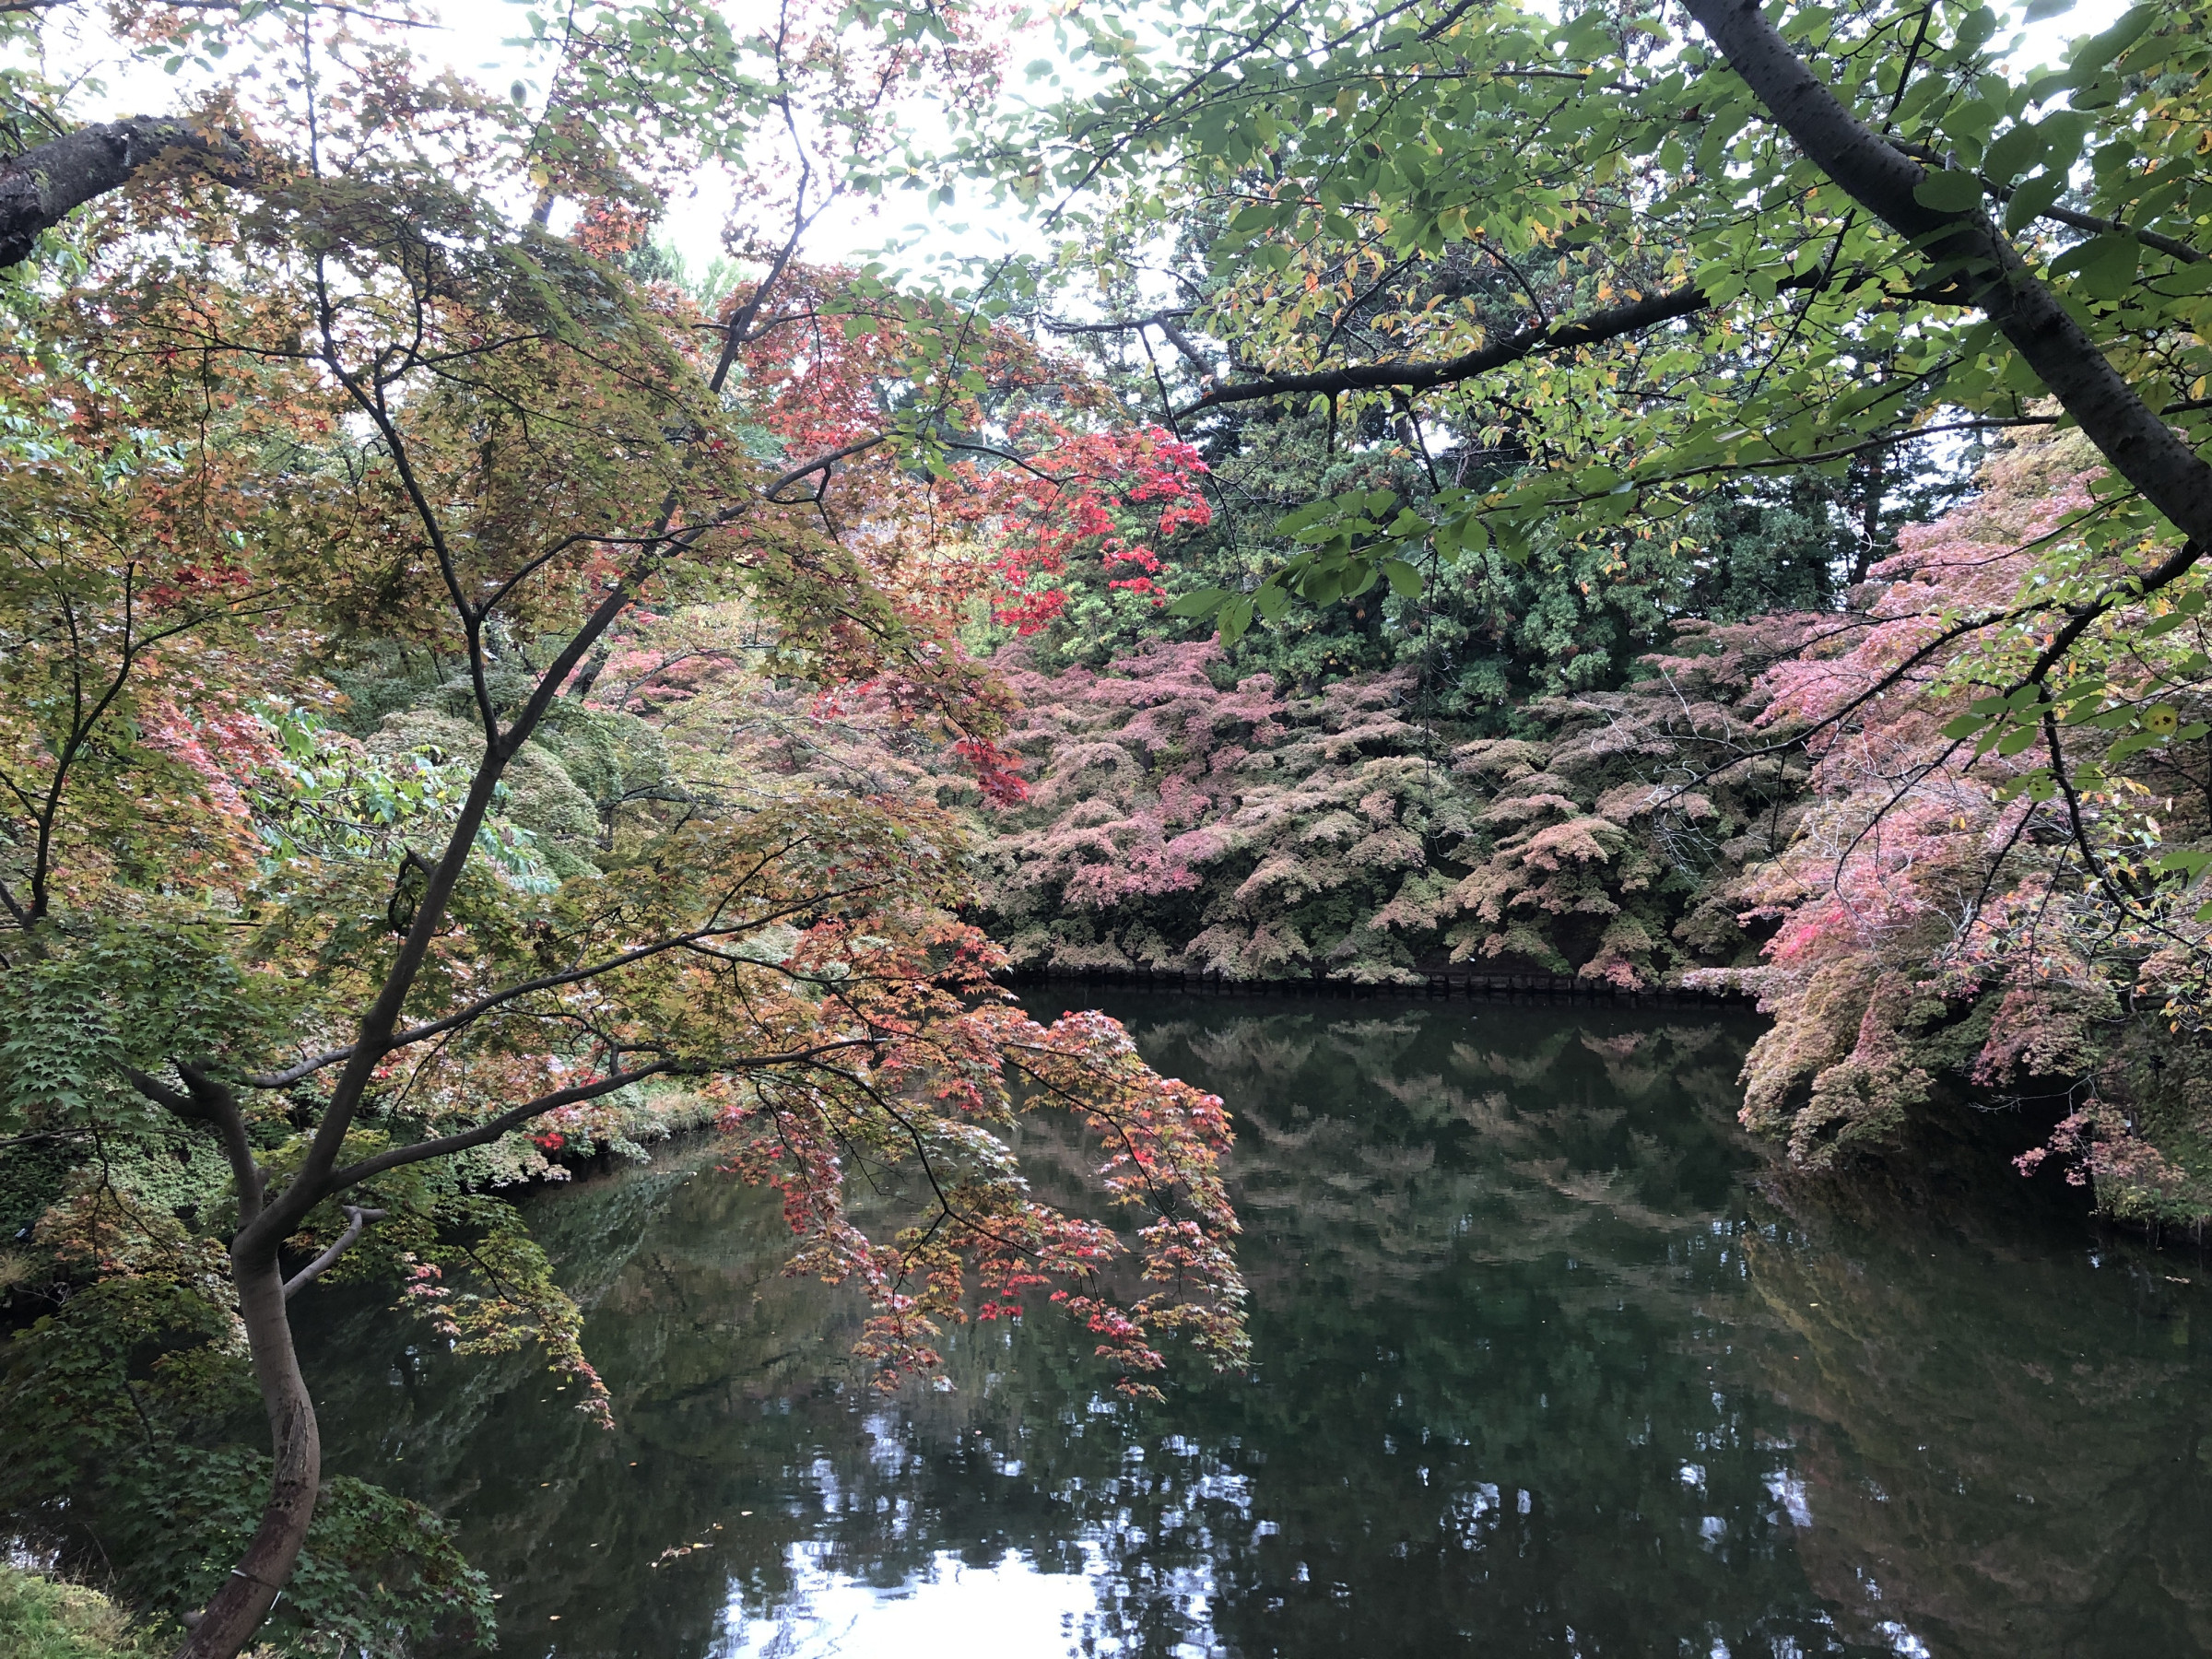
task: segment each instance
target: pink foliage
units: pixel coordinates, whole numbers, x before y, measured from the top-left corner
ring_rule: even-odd
[[[1252,978],[1321,971],[1371,980],[1410,976],[1413,958],[1398,932],[1422,907],[1391,907],[1426,870],[1430,841],[1467,831],[1453,781],[1424,757],[1429,735],[1406,714],[1413,681],[1406,672],[1337,683],[1312,699],[1287,700],[1265,674],[1225,688],[1214,683],[1224,659],[1211,643],[1154,643],[1099,672],[1081,667],[1046,677],[1017,653],[1006,655],[1008,686],[1025,709],[1007,743],[1024,757],[1031,780],[1028,808],[994,824],[992,903],[1016,958],[1079,965],[1182,965]]]
[[[2070,538],[2070,525],[2091,510],[2092,456],[2076,437],[2018,442],[1987,465],[1978,498],[1937,522],[1907,529],[1856,609],[1809,627],[1802,648],[1757,677],[1764,730],[1802,733],[1814,760],[1811,800],[1781,855],[1749,868],[1730,890],[1745,920],[1772,923],[1764,969],[1712,971],[1703,980],[1756,987],[1774,1021],[1747,1063],[1746,1123],[1786,1134],[1796,1155],[1818,1162],[1853,1142],[1887,1134],[1947,1070],[1988,1088],[2077,1078],[2093,1102],[2067,1121],[2048,1147],[2096,1180],[2108,1208],[2172,1194],[2178,1181],[2100,1093],[2125,1087],[2112,1065],[2139,971],[2155,944],[2191,934],[2114,908],[2111,892],[2076,855],[2085,836],[2114,861],[2173,830],[2171,801],[2164,830],[2141,801],[2156,794],[2119,769],[2106,779],[2092,764],[2111,739],[2093,727],[2068,727],[2064,747],[2084,784],[2079,829],[2049,781],[2049,738],[2036,729],[1994,752],[1945,732],[1971,700],[2014,684],[2054,627],[2044,606],[2065,603],[2065,582],[2110,582],[2109,559]],[[2109,696],[2158,682],[2125,639],[2147,618],[2118,612]]]

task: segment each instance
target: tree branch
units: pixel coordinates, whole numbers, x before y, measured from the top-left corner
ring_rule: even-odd
[[[819,1044],[805,1050],[724,1061],[713,1065],[669,1058],[537,1097],[468,1130],[394,1148],[334,1171],[324,1184],[326,1193],[335,1193],[385,1171],[485,1145],[543,1113],[605,1095],[654,1076],[698,1076],[712,1071],[749,1071],[815,1064],[823,1055],[853,1048],[877,1046],[882,1039],[865,1036]]]
[[[187,1086],[182,1091],[140,1070],[126,1068],[124,1076],[141,1095],[180,1117],[210,1124],[219,1133],[238,1189],[241,1229],[262,1213],[265,1180],[230,1088],[209,1077],[203,1068],[185,1063],[178,1063],[176,1068]]]
[[[803,504],[781,501],[780,492],[787,486],[813,474],[825,471],[838,461],[866,452],[887,441],[887,436],[881,433],[873,435],[817,457],[782,475],[768,486],[762,493],[770,500],[784,504]]]
[[[537,1097],[464,1132],[391,1148],[356,1163],[334,1171],[322,1184],[325,1194],[342,1191],[386,1171],[486,1145],[544,1112],[603,1096],[655,1075],[670,1074],[681,1069],[679,1061],[664,1060]]]
[[[57,225],[77,207],[126,183],[135,173],[166,154],[180,151],[218,162],[218,176],[236,177],[242,159],[237,150],[180,121],[142,116],[87,126],[0,162],[0,268],[19,263],[29,255],[40,233]]]
[[[1146,327],[1158,327],[1168,343],[1191,364],[1203,382],[1212,380],[1218,369],[1178,323],[1193,314],[1189,308],[1159,311],[1145,317],[1094,324],[1074,324],[1048,318],[1043,322],[1047,331],[1063,335],[1102,335],[1135,332],[1141,335]]]
[[[1298,394],[1335,394],[1363,390],[1401,389],[1415,391],[1460,382],[1538,354],[1598,344],[1640,332],[1706,309],[1711,302],[1701,288],[1687,285],[1565,322],[1534,325],[1472,352],[1449,359],[1352,365],[1339,370],[1269,375],[1253,382],[1218,387],[1176,413],[1179,420],[1222,405]],[[1818,271],[1794,275],[1776,283],[1777,291],[1818,287],[1823,278]]]
[[[2129,235],[2144,246],[2186,263],[2200,263],[2212,256],[2179,240],[2151,229],[2075,211],[2062,206],[2053,206],[2043,211],[2039,217],[2094,234]],[[2010,191],[1997,193],[2002,197],[2009,197]]]
[[[300,1290],[327,1271],[361,1235],[367,1226],[386,1218],[388,1212],[384,1209],[346,1206],[343,1212],[348,1217],[348,1224],[336,1240],[317,1257],[283,1284],[282,1294],[287,1302]]]
[[[1686,0],[1691,14],[1794,144],[1849,195],[1924,252],[1929,263],[1956,273],[1964,301],[1983,311],[2118,473],[2183,531],[2194,563],[2194,549],[2212,543],[2212,469],[2147,406],[1983,211],[1948,212],[1922,204],[1915,193],[1930,175],[1923,165],[1859,122],[1802,61],[1754,0]]]

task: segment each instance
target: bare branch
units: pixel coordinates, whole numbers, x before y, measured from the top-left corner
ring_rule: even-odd
[[[1181,418],[1228,404],[1289,394],[1327,394],[1395,388],[1420,390],[1465,382],[1535,355],[1577,348],[1639,333],[1706,309],[1712,303],[1701,288],[1687,285],[1565,322],[1534,325],[1477,350],[1452,359],[1351,365],[1338,370],[1268,375],[1255,381],[1215,388],[1176,414]],[[1810,271],[1778,281],[1777,291],[1818,286],[1821,274]]]
[[[763,493],[771,500],[781,500],[780,492],[789,485],[813,474],[825,471],[839,461],[866,452],[888,441],[887,435],[878,433],[817,457],[783,474],[769,485]]]
[[[367,1226],[386,1218],[388,1212],[384,1209],[346,1206],[344,1211],[348,1219],[347,1227],[334,1242],[312,1261],[285,1282],[281,1289],[287,1302],[300,1290],[327,1271],[359,1238]]]

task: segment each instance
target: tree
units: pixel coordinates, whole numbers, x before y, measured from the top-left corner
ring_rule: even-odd
[[[1947,1074],[2002,1095],[2056,1102],[2063,1116],[2053,1145],[2111,1213],[2146,1221],[2195,1219],[2206,1205],[2204,1100],[2195,1045],[2168,1040],[2201,1030],[2205,923],[2197,899],[2157,871],[2198,861],[2207,827],[2204,640],[2198,608],[2130,605],[2112,634],[2083,641],[2053,723],[2059,743],[1963,745],[1955,734],[1984,727],[1972,704],[1994,699],[2037,641],[2018,641],[2010,663],[1972,641],[1945,639],[1952,618],[2005,600],[2026,585],[2090,503],[2098,460],[2080,435],[2025,433],[1993,458],[1975,500],[1905,535],[1899,554],[1874,570],[1880,589],[1864,613],[1814,621],[1802,650],[1767,667],[1756,685],[1767,726],[1807,728],[1815,771],[1794,835],[1776,856],[1720,885],[1714,904],[1763,917],[1774,929],[1762,967],[1696,976],[1756,988],[1774,1020],[1747,1065],[1746,1123],[1784,1136],[1800,1160],[1826,1164],[1855,1145],[1886,1140]]]
[[[735,618],[759,648],[745,673],[872,691],[906,727],[935,725],[991,778],[996,704],[898,569],[897,506],[840,517],[835,452],[761,460],[750,440],[779,406],[733,371],[813,317],[773,312],[798,231],[751,291],[712,318],[611,263],[639,228],[640,154],[619,148],[621,102],[591,103],[624,60],[571,56],[580,91],[552,124],[449,81],[418,85],[402,55],[334,33],[318,40],[312,123],[265,124],[246,190],[202,182],[112,202],[74,271],[15,317],[6,603],[4,1114],[10,1125],[117,1149],[182,1135],[229,1172],[206,1252],[115,1185],[107,1156],[43,1224],[48,1243],[126,1277],[154,1256],[242,1343],[269,1423],[271,1487],[251,1541],[192,1620],[182,1654],[229,1657],[248,1643],[298,1562],[323,1486],[315,1408],[294,1356],[286,1303],[324,1274],[391,1269],[435,1327],[465,1348],[539,1339],[594,1410],[600,1394],[546,1261],[477,1182],[594,1125],[588,1108],[678,1084],[736,1136],[738,1167],[782,1188],[804,1267],[864,1288],[875,1306],[864,1346],[889,1382],[930,1363],[945,1320],[1009,1313],[1047,1286],[1143,1391],[1170,1334],[1226,1363],[1240,1352],[1233,1228],[1214,1161],[1229,1138],[1218,1100],[1146,1068],[1119,1028],[1094,1015],[1037,1027],[989,984],[1000,953],[953,917],[969,882],[959,827],[938,808],[815,772],[778,776],[650,714],[592,700],[622,650]],[[1103,1188],[1149,1217],[1131,1239],[1030,1197],[1000,1133],[1017,1111],[1069,1106],[1112,1141]],[[916,1224],[877,1242],[847,1214],[846,1181],[905,1181]],[[535,171],[584,200],[575,238],[510,208]],[[934,431],[966,383],[908,382],[914,431]],[[336,682],[374,696],[350,735],[312,711],[348,712]],[[753,109],[789,115],[789,92],[771,87]]]
[[[1349,432],[1389,422],[1436,477],[1429,489],[1368,479],[1283,516],[1276,533],[1293,544],[1273,569],[1179,598],[1176,610],[1218,622],[1224,641],[1308,605],[1356,604],[1385,583],[1402,612],[1452,593],[1458,571],[1525,562],[1556,537],[1591,560],[1599,587],[1714,544],[1713,492],[1774,477],[1846,492],[1858,544],[1825,599],[1876,607],[1806,650],[1818,662],[1870,624],[1889,640],[1894,506],[1934,444],[1983,444],[2005,433],[2079,430],[2102,474],[2029,547],[2001,543],[1987,582],[1931,578],[1957,605],[1915,624],[1901,655],[1866,655],[1841,702],[1782,696],[1805,721],[1712,757],[1687,791],[1807,748],[1865,838],[1948,787],[2048,806],[2067,847],[2038,889],[2160,965],[2129,991],[2188,1028],[2200,950],[2188,888],[2205,865],[2187,819],[2127,808],[2135,790],[2179,800],[2194,765],[2195,647],[2144,653],[2141,629],[2192,629],[2212,523],[2204,335],[2212,260],[2201,239],[2204,30],[2188,7],[2146,4],[2044,67],[2030,67],[1988,6],[1880,6],[1844,13],[1700,0],[1687,6],[1544,16],[1512,7],[1222,6],[1161,45],[1124,18],[1070,22],[1066,38],[1108,82],[1033,122],[976,134],[970,166],[1104,243],[1100,291],[1113,300],[1164,221],[1221,229],[1178,241],[1170,319],[1195,349],[1163,360],[1181,390],[1172,418],[1198,442],[1252,407],[1290,408]],[[1944,841],[1957,881],[1954,928],[1994,927],[2049,818],[2014,810],[1994,842]],[[1875,796],[1844,782],[1831,746],[1895,725],[1901,698],[1928,724]],[[1947,957],[1910,947],[1898,971],[1922,985]],[[2019,1053],[2087,1061],[2048,1030]],[[2115,1202],[2136,1189],[2113,1163]],[[1839,850],[1805,845],[1806,868]]]
[[[1072,27],[1112,79],[1108,94],[1058,110],[1040,164],[981,146],[976,159],[1025,198],[1124,180],[1133,213],[1230,211],[1189,318],[1231,344],[1231,369],[1198,382],[1182,420],[1255,400],[1396,404],[1418,427],[1424,397],[1443,437],[1512,442],[1534,465],[1492,487],[1454,487],[1422,512],[1359,490],[1286,523],[1307,546],[1250,594],[1193,596],[1188,610],[1218,616],[1229,637],[1299,596],[1321,605],[1488,545],[1518,557],[1532,525],[1571,511],[1588,534],[1624,524],[1654,535],[1712,478],[1803,467],[1834,473],[1931,434],[2077,423],[2117,476],[2090,534],[2141,559],[2056,612],[2053,659],[2028,671],[2041,688],[2072,642],[2131,594],[2182,580],[2212,530],[2212,473],[2198,453],[2203,253],[2191,243],[2200,40],[2184,12],[2141,6],[2052,70],[2001,72],[1996,14],[1985,8],[1883,7],[1845,17],[1806,9],[1777,27],[1747,0],[1690,6],[1702,43],[1658,12],[1587,12],[1555,24],[1512,8],[1230,7],[1213,18],[1191,57],[1151,57],[1119,20]],[[1388,277],[1406,302],[1370,317],[1363,294]],[[2001,629],[2023,619],[2010,607],[1973,623]]]

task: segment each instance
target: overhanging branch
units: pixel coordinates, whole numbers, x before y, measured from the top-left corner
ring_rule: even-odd
[[[1700,288],[1687,285],[1573,319],[1533,326],[1453,359],[1350,365],[1341,369],[1265,376],[1254,381],[1216,388],[1175,414],[1179,420],[1219,406],[1290,394],[1335,395],[1356,391],[1394,389],[1415,392],[1467,381],[1533,356],[1595,345],[1642,332],[1708,308],[1712,302]],[[1794,275],[1776,282],[1777,291],[1818,287],[1823,278],[1818,271]]]
[[[1862,123],[1810,69],[1754,0],[1687,0],[1691,15],[1796,147],[1849,196],[1921,248],[1933,267],[1954,273],[1960,301],[1980,308],[2120,475],[2184,533],[2189,560],[2212,541],[2212,468],[2131,388],[2080,323],[2029,268],[2017,249],[1983,210],[1949,211],[1926,205],[1917,194],[1931,175],[1923,164]]]
[[[180,152],[217,161],[225,175],[237,171],[241,157],[229,145],[177,120],[134,116],[122,121],[91,124],[0,162],[0,268],[19,263],[29,255],[40,233],[57,225],[77,207],[126,183],[135,174],[167,153]]]
[[[296,1293],[332,1267],[362,1234],[368,1225],[384,1218],[388,1213],[385,1209],[346,1205],[344,1211],[347,1218],[347,1225],[336,1240],[312,1261],[284,1283],[282,1289],[283,1298],[288,1301]]]

